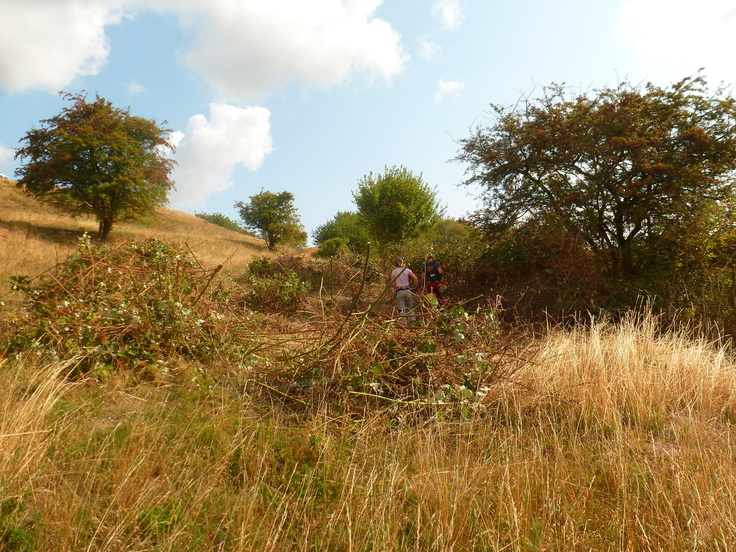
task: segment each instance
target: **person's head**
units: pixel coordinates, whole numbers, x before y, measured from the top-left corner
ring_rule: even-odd
[[[426,256],[426,260],[429,261],[433,261],[433,255],[432,253],[428,253]]]
[[[398,256],[396,256],[393,260],[394,266],[399,267],[403,266],[404,262],[402,257]]]

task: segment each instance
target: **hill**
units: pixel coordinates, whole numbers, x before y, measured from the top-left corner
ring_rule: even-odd
[[[11,291],[6,278],[15,275],[34,276],[64,260],[76,249],[79,238],[86,232],[92,236],[96,235],[97,227],[95,220],[91,217],[74,218],[49,211],[48,207],[25,195],[15,187],[15,181],[0,179],[0,281],[0,297]],[[120,223],[114,227],[109,242],[114,245],[126,240],[143,240],[153,237],[166,241],[186,245],[204,266],[216,266],[224,263],[223,273],[239,273],[254,256],[273,256],[262,241],[248,235],[232,231],[210,223],[190,214],[167,208],[159,208],[157,212],[157,217],[144,223]]]

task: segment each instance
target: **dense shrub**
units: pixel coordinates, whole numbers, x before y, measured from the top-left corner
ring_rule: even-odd
[[[345,238],[336,237],[328,239],[321,243],[320,247],[317,253],[318,256],[325,258],[329,258],[349,249],[349,241]]]
[[[23,277],[13,278],[15,288],[24,291],[28,298],[25,310],[17,315],[5,349],[12,353],[36,346],[60,358],[78,358],[79,371],[95,369],[105,372],[112,368],[145,367],[180,355],[196,359],[208,358],[234,350],[246,351],[252,344],[245,329],[252,323],[247,312],[235,308],[229,293],[219,288],[213,290],[212,282],[219,269],[206,270],[183,248],[152,239],[141,242],[128,242],[113,248],[92,246],[86,235],[81,241],[77,252],[65,262],[34,280]]]
[[[246,307],[265,312],[295,311],[313,288],[309,282],[301,278],[297,271],[300,270],[304,273],[304,261],[299,257],[284,255],[276,259],[272,260],[267,257],[256,257],[248,266],[244,282],[244,299]]]

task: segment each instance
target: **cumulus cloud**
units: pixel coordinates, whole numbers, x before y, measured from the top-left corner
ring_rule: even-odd
[[[441,46],[434,41],[429,35],[420,35],[417,39],[418,44],[419,48],[419,53],[420,57],[428,60],[432,60],[436,55],[442,52]]]
[[[124,12],[114,0],[38,0],[22,2],[15,0],[0,0],[0,86],[10,91],[21,91],[34,88],[56,91],[64,87],[77,77],[99,73],[108,56],[110,47],[104,31],[106,25],[120,22]]]
[[[330,86],[344,81],[357,71],[372,80],[378,78],[389,80],[402,71],[408,57],[401,44],[400,35],[385,21],[372,16],[382,0],[350,0],[345,2],[332,0],[268,0],[244,0],[236,3],[223,1],[208,3],[208,10],[186,60],[216,88],[222,98],[228,101],[248,102],[291,82],[296,82],[304,86]]]
[[[435,103],[439,103],[445,96],[458,93],[464,89],[465,83],[458,81],[446,81],[443,79],[439,79],[438,83],[438,87],[434,99]]]
[[[262,107],[252,107],[240,108],[229,104],[211,103],[209,121],[203,114],[195,115],[189,119],[184,133],[173,133],[169,140],[178,148],[174,157],[178,163],[173,176],[177,188],[170,198],[172,206],[179,208],[186,206],[201,206],[208,197],[233,186],[231,175],[237,164],[254,171],[261,167],[266,155],[272,152],[273,148],[270,133],[269,110]]]
[[[290,82],[297,82],[304,86],[328,86],[343,82],[357,74],[388,80],[401,72],[409,58],[402,45],[400,36],[389,23],[373,16],[382,0],[112,0],[0,0],[0,86],[8,90],[20,91],[33,88],[57,90],[66,86],[76,77],[98,73],[108,58],[110,45],[105,33],[106,26],[146,9],[175,14],[193,37],[192,44],[184,46],[185,58],[219,93],[222,101],[235,101],[246,104]]]
[[[379,79],[388,82],[403,71],[409,57],[395,28],[374,15],[382,0],[0,0],[0,88],[14,92],[37,89],[54,92],[68,87],[76,78],[99,73],[107,62],[111,47],[105,28],[147,10],[175,16],[192,42],[180,45],[181,57],[214,89],[217,103],[210,104],[210,116],[196,115],[190,119],[185,131],[171,136],[178,143],[177,168],[174,176],[179,191],[172,195],[172,203],[199,205],[209,196],[232,186],[231,175],[237,164],[256,171],[273,148],[269,131],[269,111],[259,107],[235,107],[249,105],[291,82],[305,88],[334,86],[358,77],[373,81]],[[125,85],[130,96],[146,90],[134,80]]]
[[[450,30],[455,30],[460,27],[464,18],[462,8],[460,4],[460,0],[436,0],[432,6],[431,10],[431,14],[440,18],[443,27]]]
[[[667,69],[676,79],[693,73],[702,66],[710,80],[733,81],[736,77],[736,68],[733,64],[733,53],[736,49],[736,11],[733,0],[700,0],[696,2],[689,0],[627,0],[620,9],[614,31],[618,37],[634,42],[638,55],[653,61]]]

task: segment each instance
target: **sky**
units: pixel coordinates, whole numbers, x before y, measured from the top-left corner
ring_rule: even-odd
[[[712,88],[736,84],[736,0],[506,0],[0,0],[0,173],[12,177],[20,162],[13,157],[25,133],[70,105],[58,92],[97,94],[135,115],[153,119],[171,131],[170,139],[176,146],[175,191],[170,194],[170,207],[191,213],[221,213],[238,221],[236,203],[264,190],[291,192],[305,228],[310,234],[340,211],[356,210],[352,194],[364,175],[382,173],[386,167],[403,165],[434,189],[448,217],[461,218],[479,207],[476,191],[464,185],[466,167],[454,160],[461,141],[478,125],[493,124],[490,104],[512,106],[523,96],[538,96],[546,85],[563,82],[579,92],[627,81],[665,86],[702,71]]]

